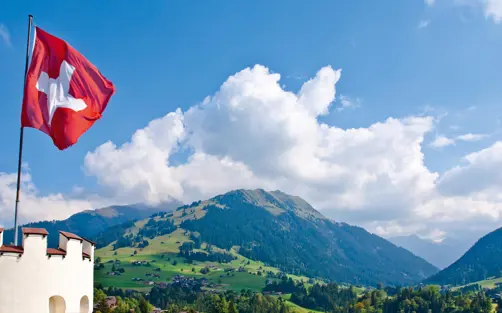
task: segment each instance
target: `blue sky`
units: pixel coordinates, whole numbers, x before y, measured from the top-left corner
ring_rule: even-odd
[[[328,114],[316,116],[318,121],[342,129],[367,128],[390,117],[400,119],[410,116],[428,116],[434,119],[433,125],[423,135],[423,141],[419,145],[426,169],[441,176],[446,172],[465,163],[464,156],[490,147],[500,139],[499,120],[502,116],[502,65],[499,60],[502,52],[502,25],[497,23],[496,15],[487,16],[488,9],[481,1],[472,0],[459,4],[452,0],[438,0],[431,6],[421,0],[351,1],[222,1],[146,1],[125,4],[121,1],[53,1],[49,4],[38,1],[22,1],[3,3],[0,13],[0,92],[3,105],[0,116],[1,138],[0,172],[12,173],[16,172],[19,121],[24,63],[27,15],[33,13],[35,24],[70,43],[100,69],[103,74],[115,84],[117,90],[102,118],[70,150],[58,151],[47,136],[32,129],[25,131],[24,161],[29,164],[31,178],[38,191],[34,199],[57,194],[70,201],[94,194],[109,198],[102,203],[114,202],[114,197],[102,190],[128,188],[114,185],[91,172],[84,158],[108,140],[119,146],[130,140],[132,134],[152,121],[180,108],[183,113],[216,92],[230,76],[256,64],[264,65],[272,72],[281,74],[280,84],[284,90],[297,93],[303,84],[326,65],[343,71],[336,85],[336,97]],[[327,210],[331,216],[344,218],[385,234],[396,225],[420,224],[416,219],[407,222],[396,215],[375,223],[340,212],[331,205]],[[168,154],[171,165],[185,164],[193,149],[209,154],[244,162],[255,175],[259,170],[230,152],[217,153],[204,142],[199,147],[183,146],[184,151]],[[324,209],[327,199],[309,193],[308,181],[297,187],[289,176],[285,185],[267,178],[252,187],[276,186],[302,196]],[[210,196],[212,191],[191,193],[185,184],[181,197]],[[377,209],[354,204],[341,204],[352,212]],[[490,227],[498,223],[499,205],[491,208]],[[0,222],[8,224],[8,204],[5,197]],[[449,227],[437,225],[437,229],[418,227],[425,236]],[[448,138],[441,147],[430,145],[440,135]],[[262,144],[274,144],[274,138],[254,138]],[[140,192],[128,201],[149,200]],[[478,134],[469,140],[454,139],[465,134]],[[85,191],[82,196],[73,194],[75,187]],[[150,188],[164,188],[148,180]],[[217,193],[231,188],[233,184],[226,184]],[[358,155],[364,156],[366,149],[362,145]],[[340,110],[344,98],[349,107]],[[64,204],[56,217],[64,216]]]

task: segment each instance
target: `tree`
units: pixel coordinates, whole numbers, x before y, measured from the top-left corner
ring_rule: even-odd
[[[228,305],[228,313],[239,313],[235,304],[233,301],[230,301]]]
[[[109,313],[111,312],[106,302],[106,298],[98,302],[98,306],[97,304],[96,310],[102,313]]]
[[[279,313],[289,313],[289,309],[284,302],[281,302],[280,309]]]
[[[151,304],[149,304],[142,296],[139,301],[139,305],[138,306],[140,310],[141,313],[150,313],[153,308]]]

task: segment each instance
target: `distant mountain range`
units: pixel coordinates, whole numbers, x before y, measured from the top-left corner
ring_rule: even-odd
[[[473,242],[466,240],[459,240],[451,238],[447,238],[440,242],[435,242],[431,240],[421,238],[416,235],[412,235],[387,238],[388,240],[396,245],[404,248],[416,255],[426,260],[437,267],[442,269],[448,266],[457,260],[472,246]]]
[[[131,247],[140,248],[147,241],[166,234],[165,227],[170,233],[180,228],[192,234],[191,240],[227,250],[233,249],[243,256],[253,260],[258,260],[277,268],[285,272],[349,283],[375,286],[380,282],[390,285],[410,285],[416,283],[437,272],[437,268],[424,260],[378,236],[370,233],[362,228],[332,221],[326,218],[303,199],[277,191],[269,192],[260,189],[232,191],[205,201],[199,201],[179,208],[171,214],[163,214],[133,224],[128,223],[127,228],[121,229],[119,224],[96,238],[102,246],[111,244],[111,240],[116,240],[114,247]]]
[[[482,280],[493,277],[498,277],[502,276],[502,227],[481,238],[458,260],[446,268],[426,280],[425,283],[447,285],[462,285]]]
[[[111,227],[133,220],[143,219],[151,215],[160,211],[171,211],[182,205],[179,201],[174,200],[157,206],[149,206],[144,204],[140,204],[121,206],[113,206],[92,210],[87,210],[73,215],[65,220],[41,221],[22,225],[19,230],[18,239],[20,243],[22,238],[21,227],[45,228],[49,232],[48,243],[49,247],[57,248],[59,239],[59,231],[66,231],[74,233],[87,238],[91,238]],[[14,233],[13,229],[5,230],[4,237],[4,243],[8,244],[14,241]]]

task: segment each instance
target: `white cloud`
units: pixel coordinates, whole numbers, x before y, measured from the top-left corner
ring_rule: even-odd
[[[430,147],[431,146],[435,148],[440,148],[455,144],[455,140],[451,138],[449,138],[445,136],[439,135],[438,137],[437,135],[434,141],[430,143]]]
[[[243,70],[229,77],[215,94],[185,111],[179,109],[153,121],[133,134],[129,141],[120,145],[108,141],[86,155],[84,163],[86,173],[97,178],[99,184],[111,192],[113,200],[121,203],[148,202],[153,204],[175,198],[187,202],[207,198],[238,188],[278,189],[304,198],[325,214],[339,220],[361,225],[382,235],[390,235],[414,232],[438,240],[452,233],[465,233],[477,227],[487,231],[501,220],[499,185],[502,181],[502,143],[467,156],[462,166],[454,167],[441,176],[425,167],[422,148],[425,135],[434,130],[437,119],[431,116],[392,118],[363,127],[346,129],[320,122],[318,118],[337,108],[336,89],[341,72],[325,66],[295,94],[281,87],[279,74],[270,72],[266,67],[258,65]],[[29,179],[23,193],[26,219],[65,217],[73,212],[96,206],[96,201],[75,199],[59,195],[40,197]],[[4,174],[0,183],[0,221],[10,217],[14,200],[14,175]],[[439,136],[434,146],[450,145],[455,139]],[[178,161],[175,165],[171,160],[174,156]],[[179,157],[186,157],[185,161],[179,162]]]
[[[98,206],[104,203],[97,200],[82,200],[69,198],[60,193],[44,196],[40,196],[37,189],[32,180],[29,172],[23,172],[22,179],[19,209],[19,220],[21,224],[27,222],[43,220],[64,219],[75,213]],[[9,227],[13,226],[15,199],[16,193],[17,174],[0,173],[0,223]]]
[[[96,176],[101,184],[114,191],[117,196],[126,196],[153,202],[161,201],[168,195],[188,202],[209,197],[237,188],[252,188],[279,189],[303,197],[320,209],[341,219],[361,223],[378,220],[384,221],[406,215],[433,191],[437,173],[432,173],[424,166],[421,146],[425,134],[433,128],[433,117],[390,118],[365,128],[345,129],[321,123],[316,118],[328,112],[337,92],[335,87],[341,72],[328,67],[321,69],[314,78],[305,83],[297,94],[283,90],[279,82],[281,75],[272,73],[266,68],[260,65],[243,70],[228,78],[217,93],[183,113],[179,110],[155,121],[133,135],[131,141],[120,146],[108,142],[86,156],[85,165],[87,172]],[[193,151],[185,164],[172,166],[168,159],[179,150]]]
[[[481,0],[481,2],[484,7],[484,12],[486,17],[488,18],[492,18],[495,23],[500,23],[502,19],[502,0]]]
[[[424,0],[426,4],[426,5],[431,6],[433,6],[435,4],[435,0]]]
[[[502,200],[502,192],[499,192],[502,181],[502,142],[496,142],[491,146],[480,151],[469,154],[464,157],[465,164],[457,166],[446,172],[439,181],[439,188],[445,194],[458,196],[463,195],[467,195],[477,200],[484,201],[488,200],[493,201],[498,201]]]
[[[418,29],[422,29],[428,27],[430,23],[430,20],[421,20],[418,25]]]
[[[359,108],[361,105],[361,101],[358,97],[354,99],[348,96],[342,95],[341,94],[339,98],[340,102],[340,106],[339,106],[335,109],[340,112],[346,109],[352,108],[351,109]]]
[[[5,25],[1,24],[0,25],[0,39],[2,39],[5,45],[6,45],[9,47],[11,46],[11,42],[10,35],[8,28]]]
[[[460,187],[448,183],[454,169],[442,176],[429,170],[424,164],[422,146],[425,135],[432,130],[437,119],[431,116],[392,118],[370,125],[366,128],[344,129],[318,122],[318,117],[329,113],[336,94],[336,88],[341,72],[326,66],[303,86],[297,94],[284,90],[279,83],[281,76],[260,65],[240,71],[228,78],[216,93],[184,112],[178,110],[154,121],[133,135],[131,141],[120,146],[108,142],[86,156],[85,166],[89,174],[96,176],[101,184],[113,191],[117,197],[129,197],[130,201],[162,202],[168,197],[175,197],[187,202],[210,197],[237,188],[279,189],[304,198],[326,214],[340,220],[362,225],[382,235],[416,232],[438,241],[453,232],[475,230],[472,221],[478,221],[486,232],[501,218],[498,201],[489,188],[473,190],[476,196],[452,193]],[[180,151],[191,151],[187,161],[180,165],[171,165],[169,159]],[[456,140],[439,135],[431,145],[441,147],[453,144]],[[477,137],[465,134],[457,139],[464,140]],[[498,186],[498,181],[492,178],[489,186]],[[350,99],[339,96],[340,102]],[[499,165],[487,164],[488,168]]]
[[[486,19],[491,19],[494,23],[499,24],[502,20],[502,0],[454,0],[453,3],[459,6],[464,6],[469,7],[473,9],[482,11]]]
[[[489,135],[485,134],[476,134],[468,133],[466,134],[460,135],[456,137],[457,140],[466,141],[478,141],[483,139],[487,137]]]

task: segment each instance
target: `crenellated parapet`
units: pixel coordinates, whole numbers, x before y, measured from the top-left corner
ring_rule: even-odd
[[[93,290],[94,242],[93,242],[75,234],[59,231],[59,248],[47,248],[48,231],[41,228],[22,228],[23,237],[21,246],[3,245],[3,229],[0,230],[0,313],[6,312],[13,313],[48,313],[71,312],[90,313],[92,308]],[[66,307],[65,311],[61,311],[62,306]]]
[[[59,232],[59,246],[57,249],[51,248],[47,248],[47,240],[48,232],[42,228],[23,228],[22,231],[23,235],[22,246],[3,245],[3,229],[0,228],[0,257],[4,255],[16,254],[20,257],[26,254],[31,255],[46,256],[50,258],[52,256],[60,256],[64,258],[68,256],[74,257],[78,255],[80,257],[84,260],[92,261],[94,254],[94,249],[95,243],[87,239],[71,233],[62,231]]]

